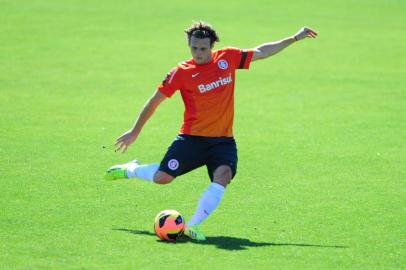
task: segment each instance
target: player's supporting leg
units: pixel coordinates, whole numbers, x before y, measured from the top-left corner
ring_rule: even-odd
[[[158,170],[160,165],[155,163],[153,164],[148,164],[142,165],[136,160],[130,162],[123,164],[113,166],[108,169],[105,176],[105,180],[115,180],[129,178],[138,178],[149,182],[153,182],[159,184],[167,184],[171,182],[174,178],[174,177],[164,172]]]
[[[218,166],[213,175],[213,181],[210,185],[204,192],[201,197],[198,203],[198,207],[191,219],[187,224],[185,234],[193,239],[200,240],[205,240],[204,235],[200,231],[198,226],[216,209],[220,202],[225,190],[225,187],[228,185],[232,178],[232,172],[230,167],[226,165]]]

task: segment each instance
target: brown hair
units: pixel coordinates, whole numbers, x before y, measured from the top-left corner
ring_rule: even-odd
[[[206,23],[202,21],[197,21],[199,22],[195,22],[187,29],[185,29],[185,33],[187,34],[188,43],[190,44],[190,40],[192,36],[203,39],[205,38],[209,38],[210,40],[210,44],[212,47],[215,42],[219,42],[220,40],[217,33],[210,24]]]

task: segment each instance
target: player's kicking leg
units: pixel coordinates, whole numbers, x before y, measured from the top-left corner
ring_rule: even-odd
[[[185,231],[185,235],[192,239],[202,241],[206,240],[205,236],[201,232],[199,226],[218,206],[225,191],[225,188],[231,180],[232,176],[232,172],[230,166],[219,166],[215,171],[213,177],[214,180],[202,195],[199,201],[197,210],[188,223],[187,223]]]
[[[133,161],[123,164],[115,165],[111,167],[107,170],[104,179],[110,181],[121,179],[129,178],[127,175],[127,169],[130,169],[140,165],[139,161],[137,160],[133,160]]]
[[[105,175],[105,179],[109,181],[117,180],[121,179],[134,178],[136,177],[150,182],[154,182],[154,178],[157,172],[158,172],[159,164],[151,164],[141,165],[138,160],[133,160],[133,161],[123,164],[116,165],[111,167],[107,170]]]
[[[206,240],[205,236],[201,233],[200,229],[198,224],[191,226],[186,226],[184,233],[184,235],[185,235],[190,238],[195,240],[202,241]]]

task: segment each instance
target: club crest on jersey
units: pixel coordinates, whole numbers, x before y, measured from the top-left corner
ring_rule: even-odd
[[[218,61],[218,67],[223,70],[226,70],[228,67],[228,63],[227,61],[222,59],[223,60]]]
[[[226,77],[219,77],[218,80],[211,82],[207,84],[199,84],[198,87],[199,92],[202,93],[209,91],[210,91],[219,87],[222,86],[232,83],[232,77],[231,73]]]

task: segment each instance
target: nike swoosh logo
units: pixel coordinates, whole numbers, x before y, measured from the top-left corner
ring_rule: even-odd
[[[194,78],[200,74],[200,72],[194,74],[192,74],[192,78]]]

